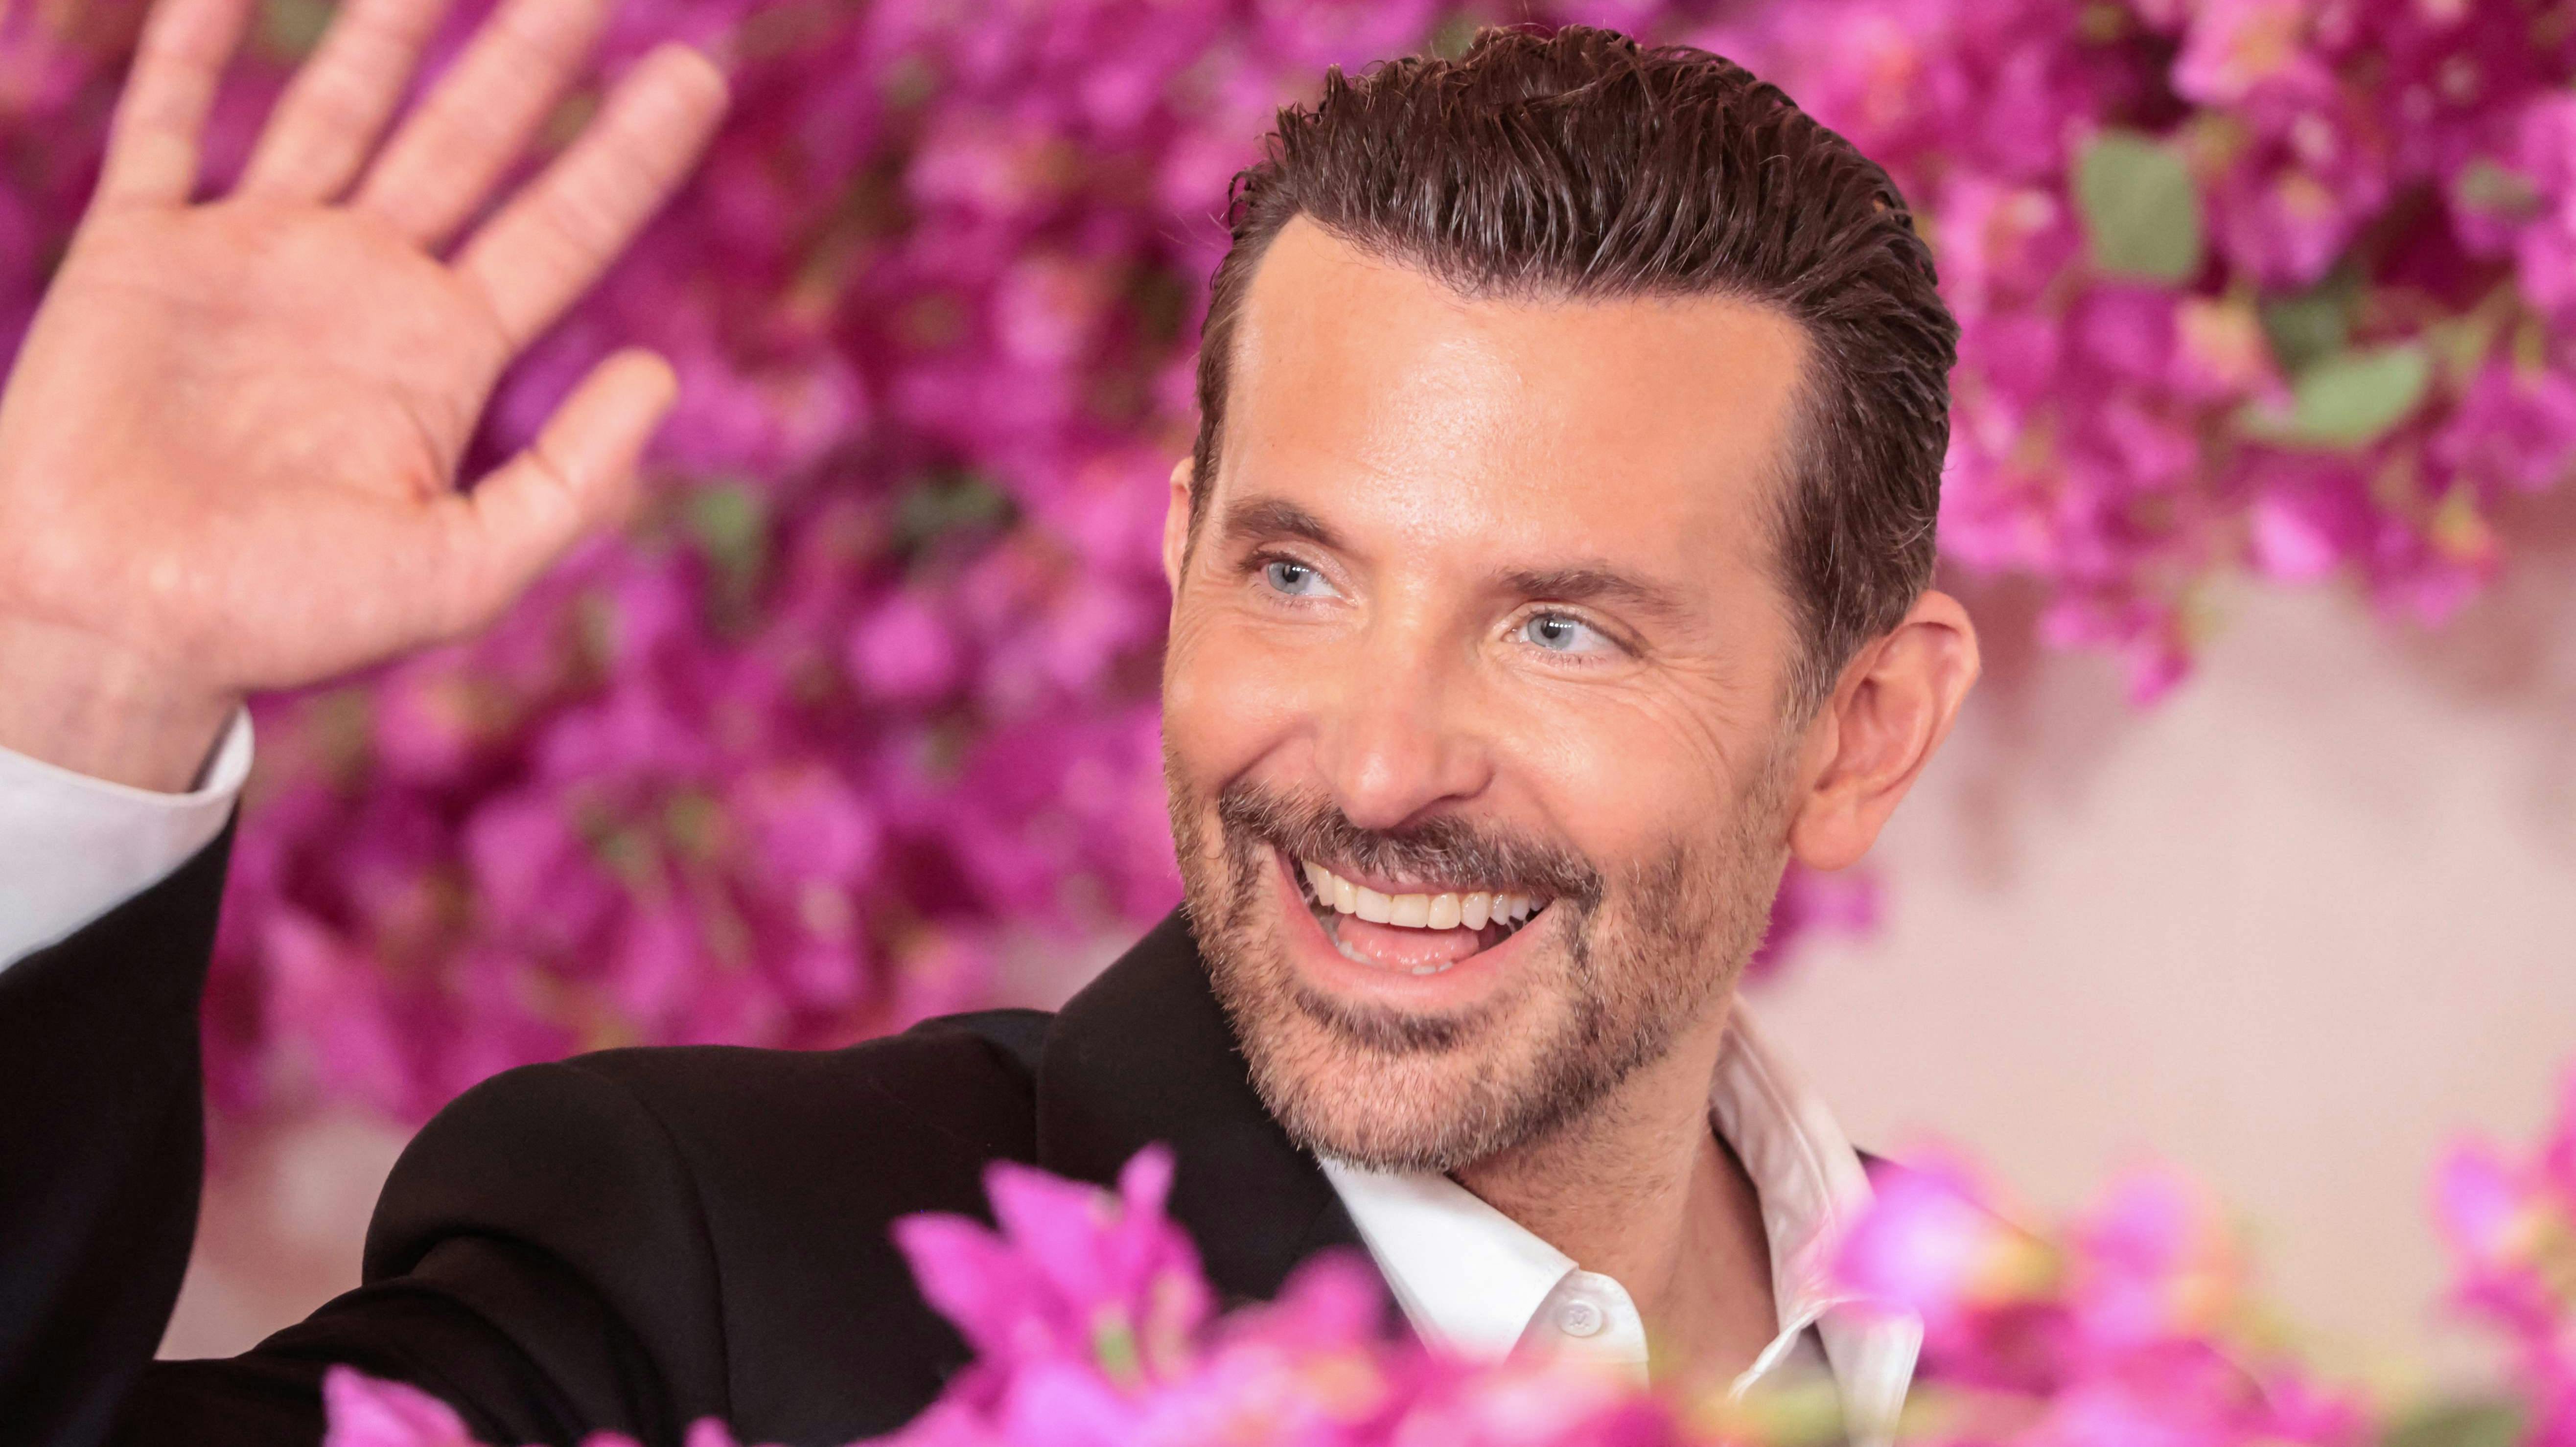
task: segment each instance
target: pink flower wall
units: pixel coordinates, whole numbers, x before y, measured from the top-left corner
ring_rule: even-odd
[[[218,1102],[234,1110],[323,1091],[415,1118],[494,1069],[589,1047],[665,1040],[830,1045],[989,1000],[1007,943],[1134,929],[1177,899],[1162,809],[1154,691],[1165,598],[1154,551],[1167,470],[1191,435],[1190,358],[1227,187],[1278,103],[1310,92],[1323,67],[1463,41],[1477,13],[1423,0],[628,0],[605,69],[676,33],[729,56],[740,105],[694,186],[613,277],[502,386],[475,467],[518,445],[591,358],[628,339],[662,347],[680,367],[685,397],[654,458],[654,502],[626,536],[590,547],[484,640],[260,710],[262,765],[244,821],[206,1028]],[[2051,641],[2116,653],[2142,704],[2185,677],[2212,582],[2236,573],[2351,585],[2391,614],[2436,623],[2508,562],[2511,498],[2562,484],[2576,458],[2576,363],[2560,323],[2576,301],[2576,9],[2534,0],[1783,0],[1767,6],[1600,2],[1540,10],[1740,55],[1889,165],[1916,206],[1965,329],[1943,540],[1954,574],[2035,585]],[[14,340],[85,197],[137,5],[35,0],[0,17],[0,324]],[[283,74],[328,18],[321,0],[273,0],[222,112],[219,164],[236,163]],[[1869,918],[1866,884],[1795,878],[1775,934]]]

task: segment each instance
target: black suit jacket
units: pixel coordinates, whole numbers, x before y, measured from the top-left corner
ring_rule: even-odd
[[[334,1362],[421,1386],[454,1404],[487,1443],[566,1443],[601,1427],[668,1444],[699,1416],[725,1417],[745,1440],[833,1445],[898,1426],[928,1404],[968,1353],[920,1297],[887,1232],[896,1216],[931,1209],[985,1216],[982,1167],[1003,1158],[1104,1184],[1144,1144],[1169,1142],[1179,1158],[1171,1211],[1199,1243],[1212,1283],[1229,1299],[1269,1298],[1306,1255],[1359,1241],[1327,1180],[1260,1107],[1183,919],[1165,920],[1056,1015],[1015,1010],[951,1017],[841,1051],[804,1053],[709,1047],[620,1050],[508,1072],[466,1093],[421,1131],[391,1174],[367,1236],[362,1285],[238,1359],[152,1362],[187,1260],[203,1163],[197,1013],[230,839],[71,939],[0,973],[0,1441],[79,1447],[100,1443],[281,1446],[320,1439],[320,1374]]]

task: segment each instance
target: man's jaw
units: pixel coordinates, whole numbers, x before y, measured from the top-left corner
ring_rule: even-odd
[[[1318,966],[1309,972],[1372,995],[1393,994],[1422,1004],[1463,1003],[1463,996],[1482,994],[1492,980],[1453,978],[1494,974],[1483,966],[1505,964],[1520,951],[1508,947],[1542,917],[1552,900],[1512,881],[1420,880],[1384,878],[1319,860],[1295,860],[1274,846],[1272,851],[1287,930],[1308,948],[1295,951]]]

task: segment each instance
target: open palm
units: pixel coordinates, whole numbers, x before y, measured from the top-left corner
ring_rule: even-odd
[[[481,626],[574,539],[620,512],[638,456],[673,396],[669,367],[646,352],[618,353],[583,382],[525,454],[461,492],[457,465],[498,376],[611,262],[685,174],[725,107],[722,75],[695,51],[668,46],[635,67],[565,152],[461,243],[453,245],[586,60],[609,0],[509,0],[419,107],[378,147],[446,0],[350,0],[269,121],[239,187],[219,200],[192,205],[204,116],[253,0],[161,0],[148,25],[118,116],[99,192],[37,317],[0,404],[0,613],[121,656],[211,710],[250,690],[303,684]]]

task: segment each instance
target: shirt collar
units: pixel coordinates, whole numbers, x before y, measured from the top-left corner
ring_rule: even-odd
[[[1920,1346],[1919,1320],[1862,1302],[1836,1289],[1830,1273],[1832,1243],[1873,1197],[1862,1161],[1823,1102],[1762,1038],[1748,1011],[1737,1002],[1711,1083],[1710,1122],[1742,1162],[1757,1194],[1769,1248],[1780,1335],[1738,1383],[1739,1391],[1778,1364],[1811,1325],[1820,1337],[1842,1404],[1848,1438],[1858,1447],[1890,1441]],[[1327,1159],[1323,1169],[1410,1321],[1426,1338],[1466,1356],[1494,1358],[1509,1353],[1577,1263],[1444,1175],[1369,1171]]]
[[[1325,1157],[1320,1163],[1410,1321],[1427,1340],[1466,1357],[1498,1358],[1512,1351],[1550,1293],[1577,1263],[1441,1173],[1377,1173]]]

